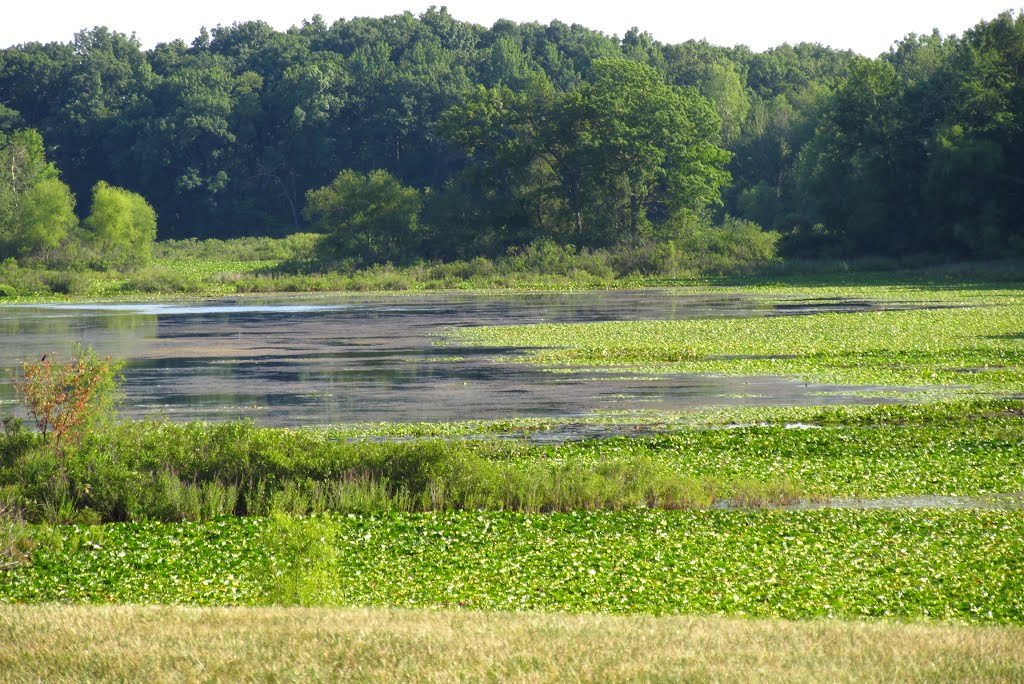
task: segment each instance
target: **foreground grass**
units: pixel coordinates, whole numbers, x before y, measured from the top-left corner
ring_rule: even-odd
[[[1010,682],[1024,679],[1024,628],[882,623],[796,622],[698,617],[638,617],[364,609],[212,609],[128,606],[114,607],[0,606],[0,630],[7,646],[0,650],[0,681],[256,681],[443,682],[496,681],[557,682],[690,682],[722,681],[851,682],[876,681],[929,682]]]

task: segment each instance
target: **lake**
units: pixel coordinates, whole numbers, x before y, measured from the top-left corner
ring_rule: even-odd
[[[122,416],[161,417],[176,421],[248,419],[267,426],[323,425],[364,421],[447,421],[502,418],[587,416],[610,411],[682,411],[710,405],[799,405],[864,401],[849,392],[873,388],[841,388],[775,378],[730,378],[672,374],[646,375],[601,372],[551,373],[535,366],[496,362],[493,358],[522,351],[466,348],[446,341],[445,332],[460,326],[735,316],[806,315],[821,311],[865,311],[884,306],[876,302],[795,298],[781,303],[741,295],[697,296],[662,290],[540,294],[438,294],[407,296],[331,296],[271,297],[149,303],[11,305],[0,307],[0,369],[0,413],[14,409],[15,399],[9,379],[21,359],[55,352],[66,358],[73,343],[92,345],[100,354],[125,360]]]

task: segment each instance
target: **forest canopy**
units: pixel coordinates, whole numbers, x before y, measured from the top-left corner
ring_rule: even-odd
[[[620,39],[575,25],[499,22],[488,28],[459,21],[442,8],[423,13],[325,22],[318,16],[282,33],[259,21],[232,24],[143,51],[137,39],[102,27],[80,31],[69,43],[30,43],[0,50],[0,157],[6,173],[0,187],[0,258],[48,258],[73,239],[122,266],[146,262],[152,238],[279,236],[316,229],[327,233],[336,256],[375,262],[491,256],[540,240],[591,248],[638,241],[665,241],[733,218],[780,233],[787,253],[837,256],[931,252],[960,258],[1024,253],[1024,230],[1018,217],[1024,178],[1024,20],[1009,11],[953,37],[908,35],[875,60],[813,44],[785,45],[759,53],[695,41],[669,46],[634,28]]]

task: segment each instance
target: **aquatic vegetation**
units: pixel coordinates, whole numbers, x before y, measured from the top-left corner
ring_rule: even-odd
[[[421,434],[422,426],[382,431],[385,437],[368,438],[365,425],[354,439],[334,429],[283,430],[238,423],[223,424],[131,422],[113,426],[54,457],[29,432],[11,431],[0,436],[0,484],[30,519],[63,522],[78,520],[204,520],[223,514],[249,515],[444,510],[562,511],[645,507],[704,508],[727,501],[760,506],[811,499],[921,495],[976,496],[1024,491],[1024,402],[988,400],[953,404],[753,410],[691,417],[695,426],[675,425],[671,432],[548,443],[528,441],[521,436],[494,438],[519,423],[474,423],[439,426],[435,437],[389,439],[396,434]],[[721,421],[740,416],[751,419],[748,425]],[[752,424],[768,418],[772,424]]]
[[[1009,623],[1024,622],[1024,584],[1018,569],[1024,553],[1024,514],[1019,511],[667,511],[641,510],[624,512],[582,512],[548,515],[489,512],[316,517],[286,523],[317,530],[317,539],[335,547],[336,563],[317,566],[317,583],[303,586],[302,603],[356,606],[459,607],[506,610],[595,611],[617,613],[718,613],[749,616],[932,619]],[[6,601],[122,602],[230,605],[262,603],[276,590],[262,582],[273,550],[285,547],[264,542],[278,522],[264,518],[227,518],[200,524],[117,524],[94,528],[61,527],[47,532],[58,539],[39,546],[31,566],[0,574],[0,595]],[[303,563],[301,548],[290,562]]]
[[[790,376],[818,383],[870,386],[907,386],[942,389],[969,389],[974,392],[1024,392],[1024,300],[1018,292],[1016,297],[984,299],[968,307],[789,316],[661,321],[635,321],[463,328],[451,333],[460,343],[531,350],[524,356],[509,357],[507,361],[525,361],[551,368],[609,368],[639,372]]]
[[[809,499],[1010,494],[1024,491],[1024,400],[1007,397],[1024,389],[1024,301],[1016,289],[933,289],[863,288],[903,309],[756,318],[462,328],[453,337],[476,345],[529,348],[525,361],[563,372],[598,367],[626,376],[635,371],[788,375],[812,381],[867,385],[878,394],[900,384],[919,388],[905,405],[710,407],[688,413],[615,412],[597,416],[432,423],[365,423],[321,429],[271,429],[243,423],[126,422],[87,436],[56,460],[37,436],[13,428],[0,433],[0,496],[17,518],[17,560],[0,572],[0,602],[179,603],[202,605],[305,605],[464,608],[495,610],[665,614],[717,614],[785,618],[948,620],[971,623],[1024,623],[1024,587],[1019,570],[1024,551],[1024,509],[779,510],[773,506]],[[788,302],[793,292],[771,285],[760,289],[765,301]],[[101,525],[26,525],[21,518],[48,523],[122,521]],[[636,434],[574,440],[564,437],[602,435],[601,429]],[[914,309],[930,295],[947,308]]]

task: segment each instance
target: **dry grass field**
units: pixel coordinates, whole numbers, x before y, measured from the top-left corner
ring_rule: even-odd
[[[7,606],[0,607],[0,681],[140,681],[553,682],[1014,682],[1024,681],[1024,628],[826,621],[795,622],[704,617],[622,617],[586,615],[363,609],[145,607],[141,606]]]

